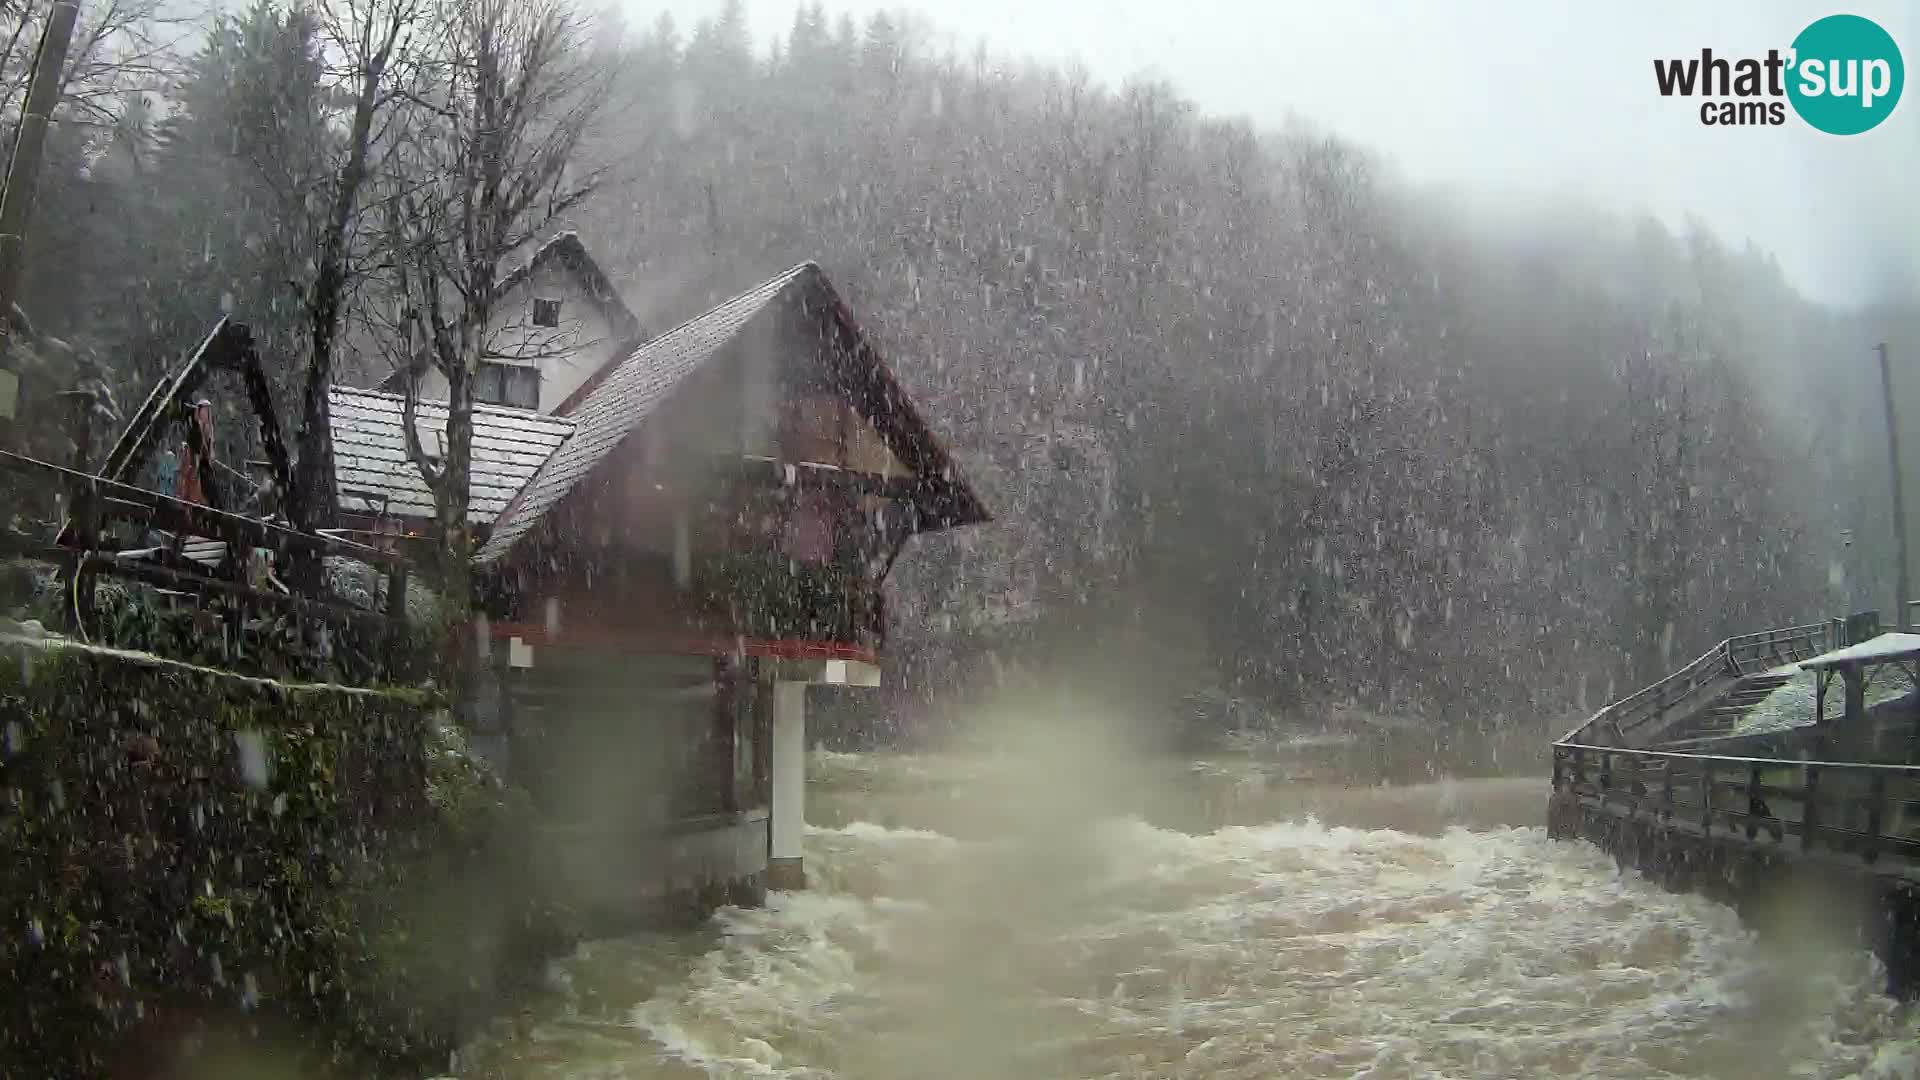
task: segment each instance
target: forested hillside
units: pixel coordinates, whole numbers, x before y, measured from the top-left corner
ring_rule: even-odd
[[[933,698],[980,665],[1027,661],[1123,635],[1152,642],[1170,677],[1286,710],[1346,701],[1376,713],[1478,722],[1597,706],[1727,635],[1884,602],[1880,581],[1851,581],[1886,562],[1884,440],[1870,347],[1899,323],[1892,309],[1838,314],[1803,301],[1765,253],[1636,217],[1558,203],[1548,191],[1534,208],[1488,207],[1407,184],[1384,159],[1320,130],[1268,131],[1201,112],[1162,82],[1103,87],[1081,72],[947,53],[905,19],[854,22],[809,5],[778,42],[750,42],[737,7],[697,28],[636,21],[610,49],[619,81],[592,150],[609,174],[569,220],[655,332],[798,261],[816,259],[839,286],[998,517],[996,524],[917,543],[893,575],[893,650],[913,694]],[[199,45],[172,70],[96,71],[102,90],[58,128],[25,307],[36,322],[139,384],[230,309],[291,367],[310,212],[281,182],[329,132],[324,69],[307,15],[263,6],[189,35]]]

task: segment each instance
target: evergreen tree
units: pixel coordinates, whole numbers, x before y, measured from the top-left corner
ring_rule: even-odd
[[[152,166],[145,174],[157,231],[147,294],[149,325],[158,345],[173,342],[173,352],[199,339],[223,313],[249,324],[266,365],[283,417],[292,416],[294,365],[302,322],[300,295],[316,239],[311,206],[324,180],[324,165],[337,138],[327,121],[326,92],[316,24],[303,10],[284,10],[263,0],[237,16],[219,18],[174,91],[174,110],[157,128]]]

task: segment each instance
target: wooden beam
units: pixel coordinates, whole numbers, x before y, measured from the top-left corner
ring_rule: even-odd
[[[233,347],[232,324],[223,317],[198,347],[152,391],[136,412],[104,460],[99,475],[112,480],[122,480],[145,459],[174,413],[178,402],[185,400],[204,381],[208,363]]]
[[[70,407],[75,449],[73,463],[74,471],[84,474],[91,469],[91,413],[94,402],[92,393],[87,391],[66,391],[61,394]],[[91,484],[81,483],[70,488],[72,522],[80,547],[91,548],[97,546],[98,499]],[[72,618],[83,626],[92,617],[95,592],[93,575],[76,567],[76,575],[71,584]]]
[[[876,661],[837,659],[777,659],[773,661],[774,680],[814,684],[872,688],[881,686],[881,671]]]
[[[850,403],[875,429],[900,463],[925,481],[926,494],[934,499],[929,523],[944,527],[991,521],[991,516],[964,482],[954,478],[956,466],[946,448],[926,424],[877,351],[858,328],[849,310],[822,277],[818,285],[824,301],[816,315],[823,320],[839,376],[848,386]]]
[[[375,625],[385,625],[385,615],[348,605],[287,594],[257,590],[243,584],[141,560],[123,560],[105,552],[83,552],[55,545],[24,543],[0,534],[0,549],[17,556],[55,562],[78,573],[103,573],[159,586],[201,593],[216,593],[240,597],[263,606],[282,608],[318,618],[359,620]]]
[[[291,464],[261,363],[248,326],[222,318],[197,348],[149,393],[103,461],[98,474],[106,479],[124,482],[144,463],[166,429],[211,370],[228,370],[241,376],[258,425],[268,464],[283,498],[291,483]],[[189,424],[189,439],[196,443],[196,455],[203,461],[207,460],[196,428]],[[211,472],[202,475],[202,488],[211,496],[213,479]],[[72,542],[66,526],[59,535],[62,543]]]
[[[789,462],[757,455],[743,455],[738,460],[727,459],[742,477],[772,487],[789,486],[822,490],[836,490],[883,497],[909,502],[925,499],[934,494],[928,485],[916,477],[893,477],[817,463]]]
[[[283,501],[289,497],[292,483],[291,464],[273,405],[269,386],[249,328],[234,323],[229,330],[229,347],[209,358],[209,362],[230,367],[241,376],[259,427],[263,445],[275,484]],[[313,522],[299,522],[300,527],[313,527]]]
[[[109,479],[89,475],[7,451],[0,451],[0,467],[28,473],[43,472],[50,482],[88,485],[96,496],[105,496],[99,508],[104,516],[137,522],[152,528],[222,540],[246,547],[266,547],[276,551],[305,551],[356,559],[382,568],[406,564],[403,556],[364,545],[321,535],[297,532],[282,526],[188,502]]]
[[[385,612],[387,643],[389,649],[396,647],[405,630],[407,583],[407,571],[404,565],[388,570],[388,592]]]
[[[123,481],[140,466],[178,412],[178,405],[189,397],[205,379],[210,359],[232,347],[231,323],[223,317],[202,342],[181,364],[159,382],[129,420],[115,444],[108,450],[98,474],[108,480]],[[57,539],[62,544],[74,543],[71,523],[63,523]]]
[[[787,660],[846,660],[878,665],[879,659],[875,649],[847,642],[759,639],[719,633],[703,633],[693,630],[677,633],[571,623],[562,633],[552,633],[544,624],[503,620],[489,623],[490,638],[497,641],[520,637],[528,644],[546,647],[604,649],[617,654],[644,655],[727,655],[736,653]]]

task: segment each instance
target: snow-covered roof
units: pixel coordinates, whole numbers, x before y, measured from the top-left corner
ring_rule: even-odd
[[[329,389],[330,422],[334,441],[334,468],[338,506],[342,512],[432,518],[435,500],[406,451],[402,396],[336,386]],[[474,405],[468,519],[477,526],[491,523],[513,496],[572,434],[576,425],[571,419],[488,405]],[[443,443],[448,410],[444,402],[420,401],[415,419],[423,448],[432,453]]]
[[[1920,657],[1920,634],[1904,633],[1885,633],[1866,641],[1816,656],[1800,663],[1800,668],[1818,670],[1853,664],[1876,664]]]

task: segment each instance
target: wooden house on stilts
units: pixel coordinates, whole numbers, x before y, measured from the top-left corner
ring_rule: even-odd
[[[507,277],[488,339],[521,343],[544,331],[540,349],[491,348],[475,422],[472,517],[479,537],[475,566],[486,666],[472,711],[475,744],[532,793],[557,825],[544,868],[585,908],[625,917],[650,899],[742,900],[801,883],[808,684],[880,685],[884,579],[904,544],[916,534],[987,521],[989,516],[818,266],[804,263],[655,337],[644,334],[570,235],[537,253],[526,272]],[[330,399],[337,506],[343,524],[372,533],[425,534],[432,503],[405,451],[398,393],[335,387]],[[445,409],[423,399],[417,420],[428,449],[444,430]]]

